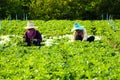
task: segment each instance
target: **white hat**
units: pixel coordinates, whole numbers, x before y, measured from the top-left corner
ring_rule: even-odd
[[[34,23],[32,22],[28,22],[26,27],[24,28],[26,29],[37,28],[39,27],[34,26]]]

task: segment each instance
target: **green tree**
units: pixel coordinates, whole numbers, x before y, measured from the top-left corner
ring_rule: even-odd
[[[0,17],[2,18],[6,18],[11,15],[12,15],[12,18],[15,18],[16,13],[17,14],[19,19],[21,19],[23,18],[23,14],[28,14],[28,19],[41,19],[45,20],[54,19],[72,19],[70,20],[77,19],[101,19],[101,15],[104,14],[110,14],[114,16],[114,18],[120,18],[120,9],[119,11],[120,4],[120,0],[88,0],[0,0]]]

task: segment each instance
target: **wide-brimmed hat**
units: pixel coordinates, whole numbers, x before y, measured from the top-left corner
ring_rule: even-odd
[[[28,22],[26,27],[24,28],[26,29],[37,28],[38,28],[36,25],[35,27],[33,22]]]
[[[84,28],[84,26],[81,26],[77,23],[76,22],[73,26],[73,27],[72,31],[79,30],[83,30]]]

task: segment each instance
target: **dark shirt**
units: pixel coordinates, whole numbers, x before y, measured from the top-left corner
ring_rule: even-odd
[[[33,39],[37,39],[37,42],[41,42],[42,41],[42,37],[40,32],[36,30],[35,31],[35,35],[34,35],[31,37],[27,36],[31,33],[28,33],[28,31],[26,31],[23,37],[24,38],[27,40],[32,38]]]
[[[82,42],[83,38],[79,35],[76,35],[75,38],[75,40],[81,40]]]

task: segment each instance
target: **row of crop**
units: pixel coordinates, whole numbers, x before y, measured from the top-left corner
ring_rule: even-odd
[[[77,22],[81,25],[85,27],[87,30],[88,35],[103,36],[105,40],[109,42],[114,46],[114,45],[118,47],[119,47],[120,42],[119,39],[120,32],[119,28],[120,30],[119,24],[120,26],[119,20],[116,20],[112,21],[112,23],[114,22],[115,27],[116,31],[115,31],[111,28],[114,26],[110,24],[109,21],[103,20],[84,20],[86,21],[78,20],[71,21],[69,20],[52,20],[48,21],[38,20],[34,20],[35,26],[38,26],[38,30],[46,37],[43,37],[43,40],[46,40],[46,38],[55,37],[56,37],[68,34],[72,35],[74,33],[72,32],[71,31],[72,27],[73,29],[73,25],[76,21]],[[15,35],[22,36],[24,34],[26,25],[27,23],[27,21],[13,20],[12,21],[6,20],[2,20],[1,25],[0,33],[1,33],[0,35],[12,35],[10,34]]]
[[[35,26],[38,26],[38,29],[42,34],[50,36],[56,36],[66,34],[72,34],[71,29],[73,28],[73,24],[76,22],[77,22],[81,25],[85,27],[87,30],[89,35],[90,34],[101,35],[103,32],[108,31],[109,27],[110,29],[111,27],[108,23],[107,21],[99,20],[84,20],[86,21],[78,20],[71,21],[67,20],[52,20],[48,21],[38,20],[34,20]],[[25,30],[24,26],[25,27],[26,27],[27,21],[23,21],[17,20],[19,21],[14,20],[10,21],[6,20],[2,20],[1,24],[1,28],[0,32],[3,34],[10,34],[23,35]],[[117,27],[118,27],[120,23],[119,24],[119,20],[115,20],[117,21],[113,21],[115,22]]]
[[[0,48],[1,53],[0,56],[1,56],[0,61],[1,59],[0,66],[1,67],[0,74],[0,79],[11,79],[15,80],[20,79],[20,80],[25,79],[38,79],[49,80],[54,79],[67,80],[90,79],[120,79],[120,74],[119,64],[120,62],[119,51],[115,50],[111,45],[102,40],[100,41],[96,41],[92,43],[86,42],[82,42],[82,43],[78,41],[73,43],[63,43],[49,47],[41,46],[43,47],[28,47],[11,45],[7,45],[3,47]],[[13,43],[8,43],[11,44]]]
[[[63,35],[68,34],[73,34],[73,32],[71,32],[72,27],[73,29],[73,24],[76,22],[83,26],[87,29],[88,35],[93,35],[104,36],[108,38],[114,40],[112,41],[118,44],[119,44],[119,36],[120,32],[119,28],[120,30],[119,24],[120,26],[120,21],[118,20],[110,20],[112,21],[104,20],[84,20],[86,21],[78,20],[71,21],[69,20],[52,20],[48,21],[38,20],[34,20],[35,26],[38,26],[38,30],[43,34],[41,35],[44,35],[48,37],[54,37]],[[1,26],[0,33],[4,35],[11,35],[9,34],[16,35],[20,35],[20,36],[24,34],[26,25],[27,25],[27,21],[15,20],[10,21],[8,20],[2,20],[1,22]],[[113,31],[113,26],[116,29],[114,30]]]

